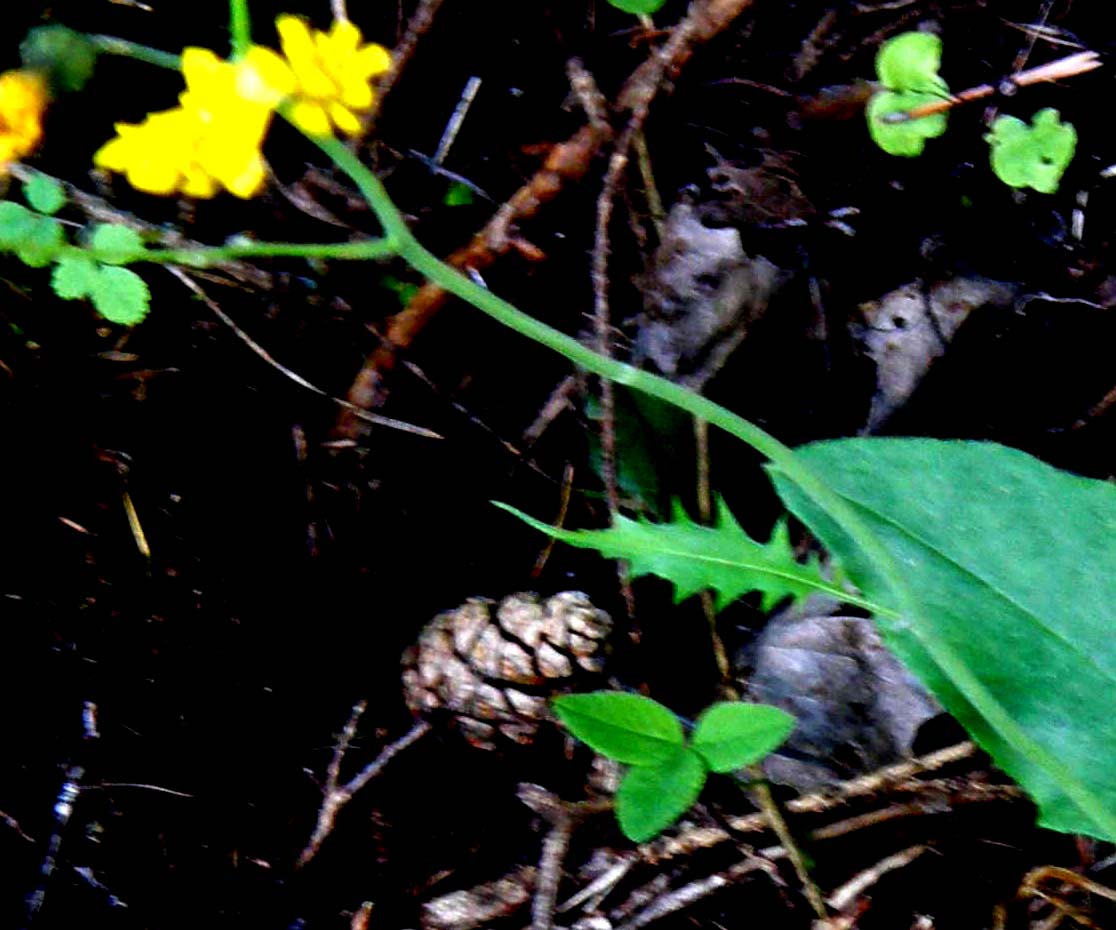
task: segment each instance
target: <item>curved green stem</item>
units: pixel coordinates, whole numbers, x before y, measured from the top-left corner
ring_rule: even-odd
[[[103,35],[90,35],[89,38],[99,53],[128,57],[170,70],[179,70],[181,59],[179,55],[156,49],[113,36]]]
[[[309,259],[356,260],[376,260],[396,255],[396,244],[385,238],[378,238],[344,243],[313,243],[245,242],[218,246],[183,249],[152,249],[143,253],[137,260],[197,267],[210,267],[232,259],[251,258],[291,257]]]

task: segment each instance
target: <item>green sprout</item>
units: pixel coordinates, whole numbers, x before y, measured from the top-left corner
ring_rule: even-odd
[[[921,153],[927,139],[939,136],[945,132],[947,119],[944,113],[897,121],[886,119],[892,114],[905,113],[921,106],[949,96],[948,85],[939,75],[942,43],[938,35],[922,32],[908,32],[890,39],[881,46],[876,57],[877,78],[884,89],[874,94],[867,107],[867,118],[871,137],[886,153],[913,158]]]
[[[1003,115],[996,119],[986,139],[990,144],[991,165],[996,176],[1011,187],[1020,188],[1029,187],[1041,193],[1054,193],[1065,170],[1074,155],[1076,143],[1076,131],[1071,124],[1061,122],[1058,111],[1047,107],[1035,114],[1030,125],[1015,117]]]
[[[636,15],[651,15],[658,11],[664,4],[666,0],[607,0],[610,5],[624,12]]]
[[[616,815],[623,834],[635,842],[646,842],[667,828],[696,801],[709,772],[729,773],[758,761],[782,743],[794,728],[794,718],[776,707],[740,702],[719,702],[708,707],[699,718],[688,742],[678,718],[662,704],[641,695],[612,691],[599,691],[558,697],[552,702],[555,712],[572,734],[602,755],[630,766],[616,794]]]

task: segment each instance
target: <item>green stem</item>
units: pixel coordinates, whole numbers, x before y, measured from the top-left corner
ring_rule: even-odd
[[[251,36],[251,19],[246,0],[229,0],[229,25],[230,41],[233,60],[239,59],[245,54],[252,43]]]
[[[354,260],[377,260],[392,256],[396,253],[396,245],[386,238],[373,239],[342,243],[310,243],[246,242],[219,246],[184,249],[154,249],[144,252],[137,260],[197,267],[210,267],[232,259],[286,257],[310,259]]]
[[[128,57],[170,70],[179,70],[181,62],[180,56],[116,37],[105,35],[90,35],[89,38],[99,53]]]

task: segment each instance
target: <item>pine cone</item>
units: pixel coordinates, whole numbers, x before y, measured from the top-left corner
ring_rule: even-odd
[[[602,673],[605,641],[611,629],[611,619],[580,592],[563,592],[543,600],[532,594],[512,594],[499,603],[474,597],[457,609],[437,615],[423,630],[418,639],[403,655],[403,684],[406,703],[418,715],[448,714],[471,744],[483,748],[494,749],[501,736],[523,745],[531,743],[542,721],[552,720],[547,701],[552,695],[572,690],[586,677]]]

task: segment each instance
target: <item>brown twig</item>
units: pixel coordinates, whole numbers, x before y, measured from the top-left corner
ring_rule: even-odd
[[[1100,68],[1102,63],[1097,52],[1085,51],[1012,75],[1004,83],[1010,88],[1015,89],[1043,82],[1055,81],[1079,75]],[[887,114],[881,118],[884,123],[900,123],[947,111],[958,105],[991,96],[997,89],[986,83],[922,105],[907,111]]]
[[[568,185],[586,176],[593,158],[612,133],[601,112],[588,111],[589,124],[551,150],[542,167],[498,211],[470,243],[447,258],[446,263],[458,269],[484,270],[518,244],[508,233],[514,223],[533,217]],[[618,96],[618,109],[631,113],[632,123],[640,127],[646,118],[646,111],[664,79],[673,79],[689,59],[695,47],[723,30],[736,16],[751,5],[752,0],[694,0],[682,21],[673,29],[667,42],[632,73]],[[420,288],[406,308],[389,320],[379,347],[370,354],[348,390],[347,400],[354,407],[369,411],[383,405],[387,395],[387,380],[400,355],[445,305],[448,295],[440,288],[429,283]],[[350,409],[342,410],[334,427],[334,439],[355,441],[364,432],[360,419]],[[622,148],[625,154],[633,142],[629,136]]]
[[[323,787],[323,800],[318,812],[315,828],[306,846],[300,854],[295,867],[300,869],[312,860],[325,840],[333,830],[338,813],[360,790],[381,773],[395,756],[427,734],[432,727],[424,720],[418,720],[404,736],[384,748],[374,761],[365,766],[355,777],[342,785],[340,778],[340,770],[346,754],[355,736],[358,723],[366,708],[366,702],[360,701],[353,708],[350,718],[339,737],[326,772],[326,781]]]

